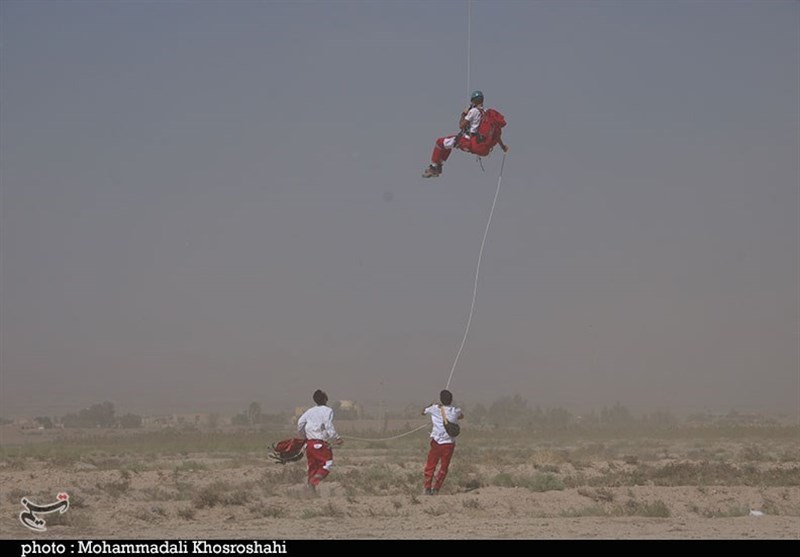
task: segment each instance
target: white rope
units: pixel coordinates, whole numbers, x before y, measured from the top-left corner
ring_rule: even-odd
[[[472,301],[465,331],[461,344],[456,356],[447,382],[446,389],[449,389],[452,378],[459,359],[464,347],[470,328],[473,316],[476,301],[478,284],[482,258],[485,245],[496,204],[500,190],[505,157],[505,152],[501,164],[501,168],[496,190],[480,248],[473,287]]]
[[[500,189],[505,158],[505,153],[502,160],[500,174],[494,198],[480,248],[473,289],[472,301],[465,332],[454,362],[448,379],[446,388],[449,389],[452,378],[459,359],[464,347],[470,328],[475,306],[477,294],[477,288],[479,277],[481,262],[485,244]],[[469,97],[471,90],[471,81],[470,72],[471,62],[470,58],[471,46],[471,0],[468,0],[468,22],[467,45],[467,96]],[[427,423],[415,429],[392,437],[373,439],[341,435],[343,439],[372,442],[379,442],[397,439],[416,432],[427,427]]]
[[[471,65],[470,61],[471,45],[471,0],[468,0],[468,22],[467,45],[467,87],[467,97],[469,97],[471,89],[470,69]]]
[[[397,435],[391,437],[383,438],[362,438],[350,436],[341,435],[340,437],[344,439],[358,440],[359,441],[376,442],[392,440],[400,438],[428,427],[427,423],[408,432]]]

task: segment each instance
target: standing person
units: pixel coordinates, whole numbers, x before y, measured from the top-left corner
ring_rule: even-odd
[[[328,396],[324,391],[318,389],[313,394],[313,399],[316,405],[305,411],[298,420],[297,427],[298,434],[306,438],[306,451],[308,466],[308,486],[315,492],[317,486],[329,474],[334,463],[331,444],[340,445],[344,442],[337,433],[333,423],[334,414],[332,408],[327,406]]]
[[[452,405],[453,396],[451,392],[445,389],[440,392],[440,404],[433,403],[422,411],[422,415],[430,415],[432,423],[430,446],[424,470],[424,490],[426,495],[436,495],[441,488],[447,475],[449,466],[455,447],[455,442],[445,429],[444,418],[446,416],[447,421],[455,423],[464,418],[461,409]],[[435,474],[437,465],[440,464],[438,474]]]
[[[503,116],[493,109],[485,110],[483,92],[476,90],[471,95],[469,107],[461,113],[459,124],[460,133],[453,135],[441,137],[436,140],[429,167],[423,172],[423,177],[427,178],[440,176],[443,169],[443,163],[449,158],[451,150],[455,148],[481,156],[487,156],[495,145],[499,144],[505,153],[509,147],[502,142],[502,128],[506,124]]]

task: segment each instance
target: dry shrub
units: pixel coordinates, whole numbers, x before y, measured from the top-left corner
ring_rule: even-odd
[[[603,488],[595,489],[581,488],[577,490],[578,494],[589,498],[596,502],[611,503],[614,499],[614,495],[612,491]]]

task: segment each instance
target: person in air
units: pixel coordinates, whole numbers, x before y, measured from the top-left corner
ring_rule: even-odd
[[[435,143],[431,159],[431,165],[423,172],[423,177],[428,178],[441,176],[443,168],[443,164],[448,158],[452,149],[456,148],[480,156],[487,156],[495,145],[500,145],[504,152],[508,152],[508,147],[502,140],[502,128],[507,124],[502,114],[493,109],[484,109],[484,94],[477,89],[471,95],[469,107],[460,114],[459,127],[461,131],[457,134],[438,138]]]

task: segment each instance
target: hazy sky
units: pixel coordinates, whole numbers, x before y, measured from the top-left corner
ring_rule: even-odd
[[[468,154],[454,151],[440,179],[421,179],[436,137],[454,132],[470,89],[479,89],[509,120],[504,136],[510,148],[484,253],[472,326],[450,387],[463,405],[515,394],[543,407],[601,408],[618,402],[634,410],[800,412],[800,3],[792,1],[479,1],[327,1],[1,1],[0,6],[1,349],[0,414],[62,414],[108,399],[122,411],[195,409],[238,410],[257,400],[266,412],[308,404],[319,386],[334,399],[426,404],[444,387],[467,324],[478,254],[503,158],[499,149],[480,165]]]

